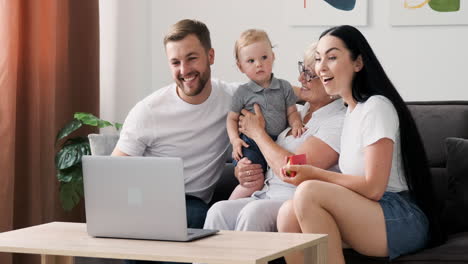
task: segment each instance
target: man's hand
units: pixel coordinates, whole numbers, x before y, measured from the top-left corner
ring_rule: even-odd
[[[242,151],[242,147],[248,148],[249,146],[245,141],[240,138],[236,138],[231,142],[233,149],[232,154],[232,158],[237,161],[239,161],[243,156]]]
[[[235,175],[239,182],[241,186],[248,188],[252,188],[256,187],[263,186],[264,178],[263,170],[260,164],[254,164],[247,158],[242,158],[238,163],[235,169]]]

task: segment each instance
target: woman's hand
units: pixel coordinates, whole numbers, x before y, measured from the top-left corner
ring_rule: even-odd
[[[285,165],[285,166],[281,168],[281,173],[279,177],[285,182],[293,185],[297,186],[304,181],[309,180],[315,179],[316,177],[315,176],[320,169],[311,165]],[[294,177],[287,176],[286,172],[293,172],[291,171],[296,172],[296,173]]]
[[[262,113],[260,107],[256,104],[255,103],[254,108],[255,113],[251,113],[250,111],[243,109],[241,111],[241,115],[239,118],[239,131],[249,137],[255,140],[255,136],[261,131],[264,131],[265,127],[265,121]]]
[[[260,164],[254,164],[247,158],[242,158],[238,163],[235,169],[235,175],[239,182],[243,187],[250,188],[262,186],[264,181],[264,177],[263,170]]]

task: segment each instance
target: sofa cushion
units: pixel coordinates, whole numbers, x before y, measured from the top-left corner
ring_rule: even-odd
[[[438,247],[423,250],[419,252],[410,255],[399,257],[391,263],[408,264],[439,263],[468,263],[468,256],[467,252],[468,244],[468,232],[464,233],[460,233],[450,236],[446,243]]]
[[[447,242],[438,247],[425,249],[415,253],[399,257],[393,260],[391,263],[406,264],[423,264],[428,263],[435,264],[458,263],[468,263],[468,256],[467,252],[468,244],[468,232],[451,235],[448,239]],[[370,257],[362,255],[351,249],[345,249],[344,253],[347,264],[377,264],[390,263],[388,258],[376,257]]]
[[[449,233],[468,231],[468,153],[468,139],[454,138],[446,138],[447,154],[447,162],[448,184],[448,192],[445,211],[444,215],[446,219],[445,224]]]
[[[433,182],[433,186],[435,189],[435,196],[437,201],[445,201],[447,197],[448,181],[447,172],[446,168],[430,168],[431,173]]]
[[[237,179],[235,178],[234,173],[234,165],[231,163],[226,163],[226,166],[225,166],[222,174],[216,186],[210,205],[222,200],[227,200],[234,189],[239,183]]]
[[[441,168],[445,167],[446,161],[446,157],[445,138],[449,137],[468,138],[468,102],[464,101],[434,101],[432,102],[408,102],[408,107],[412,114],[422,138],[429,162],[430,167],[436,167]]]

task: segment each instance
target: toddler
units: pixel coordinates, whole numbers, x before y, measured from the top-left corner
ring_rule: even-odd
[[[250,80],[248,83],[241,85],[233,95],[231,110],[228,114],[227,119],[227,130],[233,149],[232,155],[235,165],[243,157],[247,157],[252,163],[261,164],[264,172],[267,170],[267,163],[260,150],[253,140],[242,134],[239,135],[238,126],[238,122],[241,110],[245,109],[254,113],[254,104],[258,104],[262,111],[265,121],[265,129],[274,141],[280,133],[289,125],[292,129],[292,135],[296,137],[301,136],[305,129],[299,114],[296,108],[296,103],[297,99],[289,82],[274,77],[272,69],[275,56],[273,52],[271,43],[268,36],[263,30],[251,29],[242,33],[240,37],[235,44],[235,54],[237,66],[242,73],[246,74]],[[229,200],[250,196],[254,192],[262,187],[263,183],[261,185],[249,188],[238,185],[230,196]]]

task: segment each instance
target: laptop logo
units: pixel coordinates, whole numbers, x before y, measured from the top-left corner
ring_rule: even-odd
[[[133,187],[129,187],[128,189],[127,198],[128,205],[133,206],[142,206],[143,202],[143,195],[142,191],[138,188]]]

